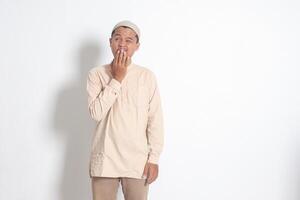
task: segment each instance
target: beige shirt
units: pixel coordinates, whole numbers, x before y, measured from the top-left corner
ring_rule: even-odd
[[[160,155],[162,151],[164,141],[163,130],[163,118],[160,97],[155,76],[151,70],[132,63],[128,67],[126,76],[121,83],[112,78],[110,65],[106,65],[93,68],[89,72],[87,80],[88,104],[89,113],[92,118],[97,123],[93,137],[89,169],[90,177],[96,176],[109,177],[123,177],[142,178],[144,167],[147,161],[153,163],[158,163]]]

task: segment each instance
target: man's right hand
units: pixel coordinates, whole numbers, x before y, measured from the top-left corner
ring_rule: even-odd
[[[127,66],[131,63],[130,58],[126,53],[124,50],[118,50],[115,57],[112,62],[111,65],[112,74],[113,78],[117,80],[121,83],[125,76],[127,71]]]

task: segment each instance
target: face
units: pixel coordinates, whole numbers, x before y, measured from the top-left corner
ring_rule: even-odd
[[[132,57],[136,50],[138,50],[139,46],[139,42],[138,44],[137,41],[136,34],[132,29],[123,27],[117,27],[119,28],[115,29],[114,33],[110,39],[110,45],[112,52],[115,58],[117,50],[124,50],[129,57]]]

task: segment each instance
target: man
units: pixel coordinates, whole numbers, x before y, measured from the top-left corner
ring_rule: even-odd
[[[95,67],[89,71],[87,82],[88,102],[88,107],[90,115],[97,123],[95,132],[93,137],[89,170],[92,184],[93,200],[115,200],[120,181],[125,200],[143,200],[147,198],[149,186],[158,176],[159,167],[158,162],[163,146],[163,118],[159,92],[155,76],[149,69],[137,65],[132,62],[132,57],[139,47],[140,31],[136,25],[129,21],[122,21],[114,26],[109,42],[114,58],[111,63],[100,67]]]

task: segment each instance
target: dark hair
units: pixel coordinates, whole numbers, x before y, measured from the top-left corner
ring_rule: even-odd
[[[127,26],[120,26],[120,27],[127,28],[128,28],[134,31],[135,32],[133,29]],[[137,34],[136,35],[137,42],[135,43],[139,43],[139,38]],[[113,33],[114,34],[116,29],[112,31],[111,36],[112,37],[113,37]],[[119,28],[119,27],[118,27],[118,28]]]

